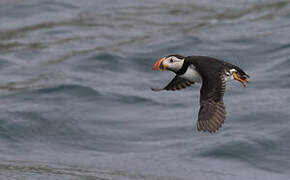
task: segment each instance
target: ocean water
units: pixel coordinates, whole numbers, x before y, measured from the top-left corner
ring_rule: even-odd
[[[217,1],[201,0],[142,0],[138,1],[122,0],[1,0],[0,6],[0,180],[44,180],[133,180],[137,179],[152,180],[193,180],[265,180],[290,179],[290,0],[223,0]],[[178,92],[152,92],[149,87],[163,87],[174,75],[169,72],[156,72],[151,70],[155,61],[168,54],[197,55],[212,56],[240,66],[251,76],[249,85],[245,88],[238,82],[229,82],[224,99],[227,109],[227,119],[218,133],[213,134],[196,131],[196,122],[199,105],[199,84]]]

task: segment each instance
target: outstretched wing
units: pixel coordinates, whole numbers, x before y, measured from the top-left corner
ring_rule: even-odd
[[[202,78],[202,86],[200,92],[200,110],[199,110],[197,126],[198,131],[202,131],[215,132],[222,126],[226,117],[226,113],[225,106],[223,102],[223,96],[225,91],[226,85],[222,71],[220,69],[219,73],[207,72],[201,74]]]
[[[152,91],[158,91],[167,90],[167,91],[171,90],[173,91],[183,89],[190,86],[191,84],[195,84],[194,83],[183,78],[176,76],[175,76],[170,83],[163,88],[151,88]]]

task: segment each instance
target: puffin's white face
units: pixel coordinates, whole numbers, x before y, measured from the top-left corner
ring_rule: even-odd
[[[156,70],[170,70],[175,72],[179,70],[183,66],[184,60],[184,59],[179,58],[175,56],[167,56],[169,57],[164,57],[160,59],[154,64],[153,69]]]
[[[235,80],[234,79],[234,75],[232,74],[237,72],[237,70],[235,69],[230,69],[229,71],[225,71],[225,77],[224,75],[225,81]]]

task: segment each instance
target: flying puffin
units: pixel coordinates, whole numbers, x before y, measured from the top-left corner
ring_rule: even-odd
[[[201,83],[200,96],[200,110],[199,108],[197,127],[198,131],[207,131],[211,133],[218,131],[224,122],[226,117],[226,113],[225,106],[223,102],[223,97],[225,92],[226,86],[226,82],[232,80],[236,80],[242,83],[245,88],[246,86],[246,82],[248,83],[249,76],[240,68],[236,66],[231,64],[211,57],[201,56],[190,56],[186,57],[179,55],[170,55],[160,59],[154,64],[153,69],[161,71],[166,70],[173,71],[176,75],[164,88],[150,88],[154,91],[171,90],[173,91],[183,89],[195,83]]]

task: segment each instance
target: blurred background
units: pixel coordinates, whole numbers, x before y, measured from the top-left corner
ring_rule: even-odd
[[[136,0],[1,0],[0,5],[0,165],[0,180],[18,180],[23,179],[36,180],[50,179],[69,180],[132,180],[136,179],[161,180],[170,179],[251,180],[290,179],[290,146],[289,142],[290,128],[290,1],[284,0],[192,0]],[[205,55],[221,59],[237,65],[244,69],[251,77],[249,86],[245,88],[238,82],[227,83],[227,91],[224,99],[227,109],[227,120],[218,133],[214,134],[196,132],[196,122],[199,105],[199,84],[178,92],[152,92],[149,87],[163,87],[174,75],[169,72],[154,72],[151,67],[157,59],[170,54],[193,55]]]

